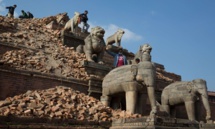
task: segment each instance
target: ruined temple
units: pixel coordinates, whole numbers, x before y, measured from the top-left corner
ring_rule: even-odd
[[[0,117],[1,121],[7,121],[11,122],[18,121],[21,123],[25,122],[32,123],[44,123],[41,121],[46,121],[46,123],[56,123],[56,121],[61,124],[59,121],[54,119],[50,122],[49,118],[64,119],[64,123],[69,123],[66,119],[77,119],[80,121],[70,121],[71,124],[87,127],[86,125],[101,127],[103,122],[104,128],[110,127],[110,121],[113,119],[128,118],[139,118],[139,120],[147,119],[138,114],[130,114],[123,111],[115,111],[108,107],[103,107],[99,101],[102,91],[102,81],[104,76],[113,69],[112,65],[113,57],[105,53],[104,58],[105,65],[88,62],[84,53],[75,52],[77,47],[84,44],[84,40],[90,33],[80,33],[80,28],[78,28],[78,35],[72,34],[67,31],[62,31],[65,24],[69,19],[66,13],[62,13],[55,16],[52,16],[39,19],[13,19],[1,16],[0,17],[0,101]],[[154,62],[156,65],[156,85],[155,89],[156,95],[156,99],[160,104],[161,96],[161,92],[167,85],[177,81],[181,81],[181,76],[171,72],[166,71],[164,65]],[[215,119],[214,109],[215,111],[215,93],[211,91],[208,92],[212,114],[212,119]],[[185,119],[187,118],[184,107],[183,105],[176,108],[177,112],[177,118]],[[150,110],[150,106],[147,94],[146,93],[144,100],[144,115],[149,115]],[[200,121],[203,121],[203,117],[205,114],[201,104],[197,107],[199,114],[196,118]],[[66,100],[72,97],[72,102],[80,103],[73,107],[70,105],[63,105]],[[135,54],[124,49],[129,60],[134,59]],[[76,114],[68,115],[67,109],[75,108]],[[27,121],[26,118],[19,119],[18,116],[31,117],[32,119]],[[90,115],[84,115],[86,108],[89,108]],[[73,94],[74,96],[70,95],[67,99],[67,94]],[[24,104],[25,110],[24,109],[20,103]],[[50,104],[51,108],[45,106]],[[14,118],[9,118],[12,114]],[[5,122],[0,122],[3,126]],[[58,98],[66,98],[64,100]],[[64,113],[60,109],[64,109]],[[117,121],[113,124],[117,125]],[[9,128],[16,128],[12,126]]]

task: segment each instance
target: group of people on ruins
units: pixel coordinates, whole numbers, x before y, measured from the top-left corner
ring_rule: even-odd
[[[33,14],[28,11],[27,13],[23,10],[21,10],[22,13],[23,14],[18,17],[20,18],[33,18],[34,17]]]
[[[86,10],[85,9],[84,13],[80,14],[79,17],[79,23],[81,23],[81,31],[82,33],[87,32],[88,32],[88,30],[90,26],[87,22],[88,21],[88,17],[87,14],[88,16],[88,11]],[[5,16],[12,18],[14,18],[14,12],[17,6],[18,5],[12,5],[14,6],[9,6],[5,8],[8,9],[8,14]],[[21,10],[21,16],[20,14],[19,18],[32,18],[34,17],[32,13],[28,11],[26,12],[23,10]]]
[[[127,64],[127,59],[125,55],[123,55],[123,50],[121,46],[119,48],[119,52],[117,53],[112,52],[108,50],[105,51],[110,55],[114,57],[114,59],[113,66],[115,67],[124,66],[122,65],[127,65],[128,63]],[[79,23],[81,23],[81,31],[82,33],[87,32],[88,32],[88,30],[90,26],[88,23],[88,10],[85,10],[84,13],[80,14],[79,17]],[[14,6],[9,6],[5,8],[8,9],[8,13],[7,16],[13,18],[14,16],[14,12],[17,6],[18,5],[12,5]],[[21,10],[21,14],[22,13],[19,17],[20,18],[32,18],[34,17],[33,14],[28,11],[27,13],[23,10]],[[135,59],[135,62],[138,63],[141,61],[139,59]]]
[[[8,9],[8,14],[5,16],[12,18],[14,18],[14,12],[17,6],[18,5],[12,5],[14,6],[9,6],[5,8]],[[21,10],[21,14],[22,13],[19,17],[20,18],[33,18],[34,17],[32,13],[28,11],[27,13],[23,10]]]
[[[7,10],[8,8],[8,12],[6,16],[12,18],[14,18],[14,12],[17,6],[16,3],[15,5],[6,7]],[[34,18],[33,14],[28,11],[27,13],[23,10],[21,10],[21,14],[22,13],[19,17],[20,18]]]

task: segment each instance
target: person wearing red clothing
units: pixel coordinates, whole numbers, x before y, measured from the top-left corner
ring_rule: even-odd
[[[122,48],[119,48],[119,50],[118,54],[111,52],[107,50],[106,52],[112,56],[114,57],[114,67],[119,67],[125,65],[127,65],[127,59],[125,55],[123,55],[123,53]]]

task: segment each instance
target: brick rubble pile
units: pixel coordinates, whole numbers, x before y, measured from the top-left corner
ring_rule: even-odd
[[[68,78],[74,78],[83,80],[87,80],[90,76],[86,73],[84,68],[80,67],[80,61],[84,60],[85,59],[85,55],[83,54],[77,53],[71,48],[65,47],[63,46],[60,48],[64,50],[56,50],[54,53],[50,54],[44,53],[44,51],[40,51],[36,52],[29,50],[18,50],[8,51],[0,57],[2,62],[4,63],[4,66],[12,67],[15,68],[25,70],[37,72],[46,73],[62,76],[64,76]]]
[[[85,69],[80,67],[80,62],[86,59],[85,55],[75,52],[74,48],[70,47],[63,46],[59,35],[64,25],[69,19],[67,15],[63,13],[58,15],[40,19],[14,19],[0,16],[0,42],[5,43],[9,43],[13,44],[17,46],[21,46],[27,49],[9,51],[0,56],[0,62],[5,66],[13,67],[13,68],[26,70],[38,72],[47,73],[62,76],[69,78],[75,78],[83,80],[87,80],[89,77],[85,71]],[[53,22],[55,24],[49,24]]]
[[[42,18],[27,19],[11,18],[0,16],[0,43],[12,44],[16,46],[20,46],[27,49],[23,50],[19,50],[9,51],[2,55],[0,55],[0,64],[18,69],[28,70],[33,71],[51,74],[62,76],[69,78],[75,78],[83,80],[87,80],[89,77],[86,73],[84,68],[80,68],[80,62],[87,59],[84,54],[80,54],[75,52],[74,48],[70,48],[62,45],[62,41],[59,37],[60,33],[63,28],[65,24],[69,19],[66,13],[60,13],[59,15]],[[175,81],[162,74],[163,73],[161,69],[157,69],[157,79],[163,79],[169,82]]]
[[[112,119],[127,118],[137,118],[142,116],[138,114],[131,114],[131,113],[119,110],[113,110],[109,107],[105,107],[100,101],[92,97],[91,97],[67,87],[59,86],[55,86],[57,87],[44,90],[27,91],[26,93],[12,97],[9,97],[2,101],[0,101],[0,115],[6,116],[11,115],[22,117],[37,117],[61,119],[74,119],[78,120],[101,121],[111,121]]]

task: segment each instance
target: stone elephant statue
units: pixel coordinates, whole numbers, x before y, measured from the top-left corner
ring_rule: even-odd
[[[161,97],[161,104],[164,110],[165,111],[169,114],[170,114],[170,110],[169,106],[177,105],[178,104],[185,103],[185,107],[187,112],[188,118],[188,119],[192,121],[196,120],[195,115],[195,102],[200,94],[204,106],[206,111],[206,119],[207,121],[211,119],[211,112],[209,103],[208,98],[207,90],[206,81],[202,79],[196,79],[191,81],[186,82],[184,81],[180,82],[176,82],[169,85],[163,89]]]
[[[121,66],[116,68],[111,71],[104,77],[102,85],[102,92],[101,101],[104,105],[108,106],[110,105],[111,97],[117,95],[121,93],[125,93],[126,105],[126,111],[130,111],[132,113],[138,113],[142,114],[142,109],[143,105],[142,103],[144,88],[146,85],[151,107],[152,109],[150,114],[152,115],[156,113],[157,112],[155,96],[155,92],[154,88],[156,79],[156,71],[155,67],[151,61],[151,58],[145,58],[147,60],[144,60],[138,64],[132,65],[127,65]],[[151,49],[150,47],[148,53],[145,53],[145,57],[151,56],[150,55]]]

